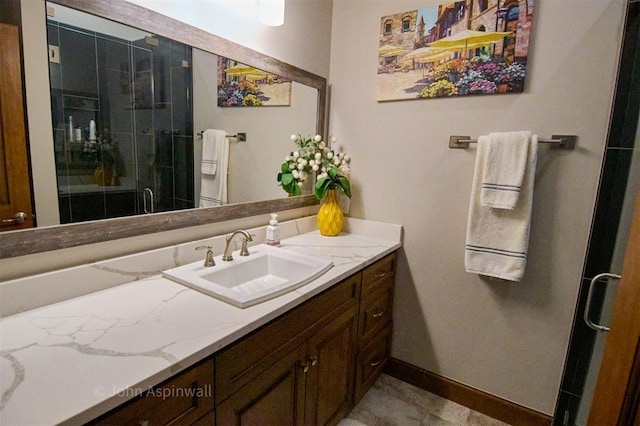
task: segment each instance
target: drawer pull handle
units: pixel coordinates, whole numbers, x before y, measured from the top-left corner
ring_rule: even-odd
[[[383,360],[378,360],[380,361],[375,361],[371,363],[370,364],[371,367],[375,367],[381,364]]]
[[[372,314],[372,318],[378,318],[384,315],[386,312],[387,311],[383,310],[382,311]]]
[[[310,367],[309,363],[305,362],[300,362],[300,366],[303,370],[303,373],[307,373],[308,372]]]
[[[311,356],[310,358],[311,366],[315,366],[316,365],[318,360],[317,356]]]
[[[387,272],[385,271],[379,271],[374,274],[374,278],[377,279],[381,278],[387,275]]]

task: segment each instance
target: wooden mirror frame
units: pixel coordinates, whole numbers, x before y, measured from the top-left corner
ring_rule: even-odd
[[[228,206],[201,208],[118,218],[4,232],[0,234],[0,259],[26,255],[166,231],[310,206],[319,204],[314,195],[226,205]],[[172,39],[210,53],[231,58],[238,61],[287,78],[318,90],[317,133],[323,134],[325,126],[325,116],[327,84],[326,79],[216,35],[124,0],[48,0],[53,3],[69,7]]]

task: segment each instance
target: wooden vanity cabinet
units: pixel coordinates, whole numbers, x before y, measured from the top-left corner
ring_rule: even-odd
[[[248,336],[216,356],[216,366],[218,374],[216,381],[216,411],[217,423],[221,425],[234,425],[253,424],[257,418],[260,424],[293,424],[316,425],[335,424],[350,411],[353,401],[353,374],[356,350],[358,301],[362,274],[358,273]],[[284,355],[281,348],[288,348]]]
[[[334,425],[347,415],[354,405],[374,382],[381,372],[390,354],[393,291],[396,265],[395,253],[382,259],[272,322],[216,355],[216,416],[218,425],[268,424],[313,425]]]
[[[357,362],[355,372],[355,390],[354,403],[358,402],[379,376],[385,366],[390,355],[392,331],[392,319],[393,297],[397,259],[397,254],[394,252],[363,270],[363,279],[359,305],[358,338],[358,345]]]

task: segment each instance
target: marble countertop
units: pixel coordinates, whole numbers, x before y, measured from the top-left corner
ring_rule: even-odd
[[[281,249],[298,251],[332,260],[334,267],[314,281],[289,293],[245,309],[238,308],[156,275],[151,276],[7,317],[0,320],[0,424],[37,424],[82,423],[94,418],[124,402],[123,393],[134,395],[130,390],[144,391],[192,365],[400,247],[401,226],[351,219],[349,232],[336,237],[323,237],[317,231],[305,232],[282,240]],[[132,263],[131,256],[122,262]]]

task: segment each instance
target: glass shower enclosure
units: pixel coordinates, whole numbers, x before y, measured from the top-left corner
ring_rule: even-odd
[[[560,392],[554,416],[554,425],[586,425],[601,364],[613,307],[617,291],[618,280],[602,273],[620,275],[630,228],[636,194],[640,188],[640,1],[628,1],[627,17],[613,111],[601,174],[598,197],[584,270]]]
[[[49,66],[55,158],[61,223],[68,223],[188,208],[194,207],[193,180],[192,55],[190,46],[111,23],[99,31],[64,20],[61,6],[54,5],[62,17],[48,16],[47,33],[49,48]]]

